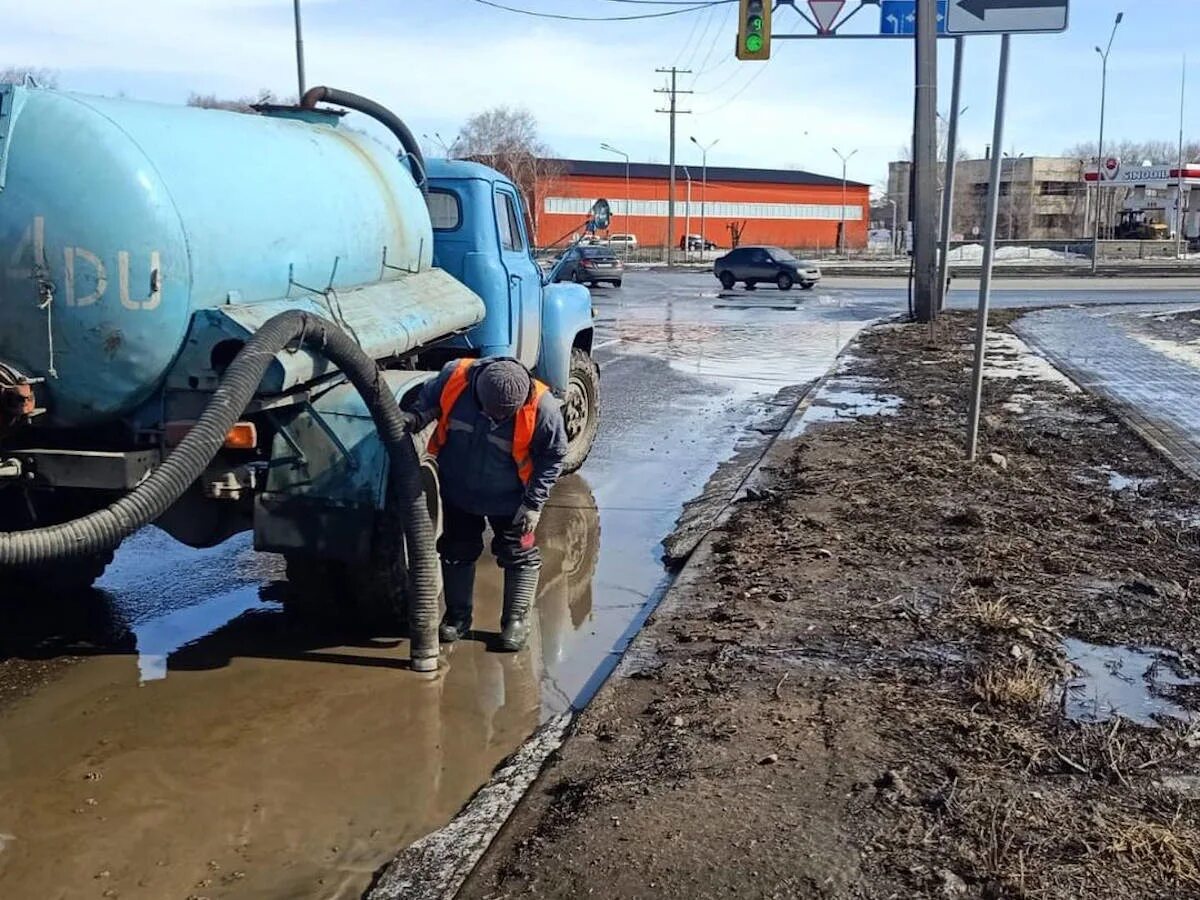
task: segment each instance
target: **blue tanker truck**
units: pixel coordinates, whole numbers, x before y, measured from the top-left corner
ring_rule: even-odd
[[[425,160],[404,121],[372,100],[330,88],[312,88],[295,107],[263,106],[256,115],[103,98],[8,85],[0,96],[0,602],[88,585],[102,573],[122,539],[151,522],[192,547],[210,547],[250,529],[257,549],[285,555],[294,602],[327,607],[341,604],[389,626],[406,610],[414,669],[437,667],[438,571],[433,545],[438,521],[436,466],[424,451],[424,437],[403,434],[401,410],[446,361],[461,356],[508,355],[527,363],[562,399],[570,443],[568,469],[581,466],[596,435],[599,399],[590,296],[581,286],[549,284],[534,261],[520,191],[497,171],[471,161]],[[347,108],[372,116],[400,140],[400,154],[341,122]]]

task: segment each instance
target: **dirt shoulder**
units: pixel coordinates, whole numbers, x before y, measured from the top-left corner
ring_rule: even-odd
[[[743,503],[648,625],[635,656],[598,696],[461,892],[463,898],[533,897],[1132,898],[1200,897],[1200,727],[1187,723],[1197,688],[1200,489],[1150,452],[1095,399],[1043,376],[1008,344],[1007,376],[987,380],[983,462],[971,467],[962,460],[969,320],[952,315],[933,347],[920,327],[882,327],[864,333],[813,423],[783,456],[765,499]],[[854,418],[849,403],[889,414]],[[896,396],[902,403],[871,401],[873,394]]]

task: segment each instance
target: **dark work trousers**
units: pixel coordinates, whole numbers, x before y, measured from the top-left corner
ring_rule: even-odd
[[[482,537],[485,525],[485,517],[466,512],[443,500],[443,532],[438,541],[438,550],[442,559],[449,563],[473,563],[481,556],[483,549]],[[541,554],[532,535],[523,535],[520,527],[513,524],[512,515],[486,517],[494,533],[492,551],[500,567],[506,569],[537,567],[541,566]]]

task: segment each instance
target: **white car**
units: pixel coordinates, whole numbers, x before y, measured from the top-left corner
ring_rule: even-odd
[[[635,234],[610,234],[605,243],[613,249],[624,249],[634,251],[638,249],[638,241]]]

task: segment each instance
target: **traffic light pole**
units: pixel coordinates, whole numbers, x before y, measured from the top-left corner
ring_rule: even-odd
[[[656,94],[669,94],[669,109],[658,109],[657,113],[669,114],[669,185],[666,259],[668,267],[674,266],[675,222],[676,170],[676,116],[682,114],[690,114],[691,110],[678,110],[677,105],[677,94],[689,94],[693,91],[681,91],[677,89],[677,74],[690,74],[690,70],[682,70],[673,67],[656,69],[656,73],[671,75],[670,89],[655,89]]]
[[[918,322],[932,322],[936,315],[938,266],[937,256],[938,212],[936,102],[937,92],[937,0],[917,0],[916,17],[915,62],[916,86],[914,136],[914,229],[913,242],[914,264],[914,314]]]

